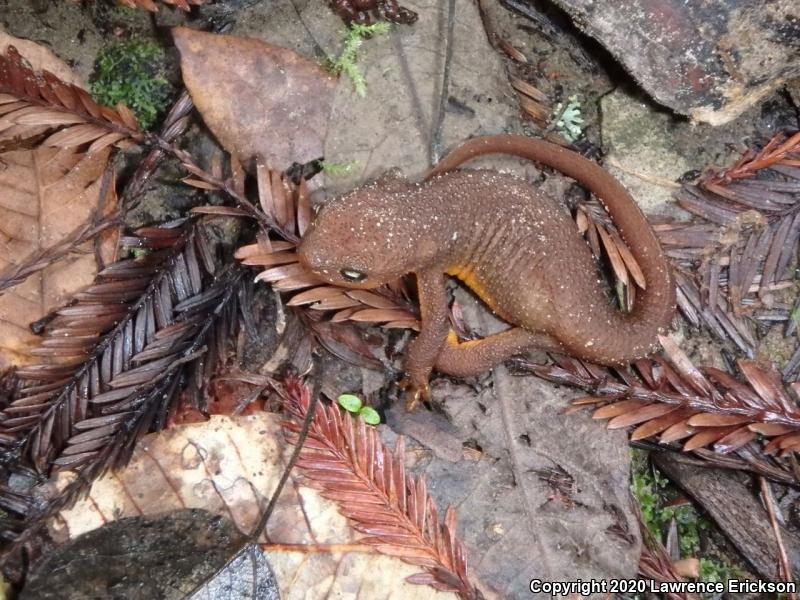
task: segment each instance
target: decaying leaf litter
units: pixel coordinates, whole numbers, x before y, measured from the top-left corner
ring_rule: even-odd
[[[380,96],[381,84],[371,86],[372,97],[369,96],[362,102],[352,94],[352,90],[346,81],[340,81],[336,91],[336,96],[334,100],[334,115],[340,117],[331,119],[331,123],[340,124],[344,121],[347,125],[347,131],[333,131],[326,137],[325,157],[333,156],[346,157],[348,153],[352,156],[367,152],[369,145],[363,142],[370,139],[362,133],[353,130],[352,120],[348,121],[343,118],[348,114],[348,110],[353,110],[357,112],[365,128],[375,132],[376,123],[370,121],[369,115],[376,111],[376,106],[388,107],[398,110],[402,109],[407,111],[402,102],[397,101],[391,98],[391,93],[397,91],[390,88],[386,98]],[[544,396],[548,393],[546,389],[542,388],[537,389],[538,394],[533,393],[524,386],[513,390],[513,394],[510,392],[505,394],[501,392],[495,393],[489,390],[489,394],[483,393],[483,401],[478,405],[487,410],[486,414],[478,417],[469,415],[469,411],[465,411],[462,406],[449,409],[451,411],[455,410],[456,414],[450,413],[457,424],[462,417],[468,425],[470,433],[475,435],[475,442],[483,451],[483,456],[489,455],[499,456],[508,452],[508,444],[497,444],[495,448],[491,442],[486,440],[485,435],[475,423],[481,423],[490,432],[492,427],[497,427],[498,439],[508,438],[510,433],[502,428],[508,428],[508,421],[503,425],[503,417],[507,418],[510,415],[517,415],[528,410],[543,408],[545,413],[547,412],[546,401],[526,401],[524,408],[509,406],[510,396],[515,394],[522,397],[535,398],[539,396]],[[391,154],[397,152],[397,148],[387,143],[380,147],[385,148],[384,152],[390,156],[379,160],[374,160],[374,153],[361,155],[369,157],[361,167],[366,175],[376,175],[389,166],[404,165],[410,165],[409,171],[412,175],[415,169],[423,169],[427,158],[425,140],[429,135],[431,129],[426,129],[425,125],[436,121],[433,114],[425,114],[420,117],[411,121],[415,121],[416,129],[400,131],[384,131],[384,129],[378,129],[383,139],[402,140],[410,138],[410,146],[403,146],[407,148],[423,148],[422,154],[404,157]],[[497,115],[488,110],[483,113],[479,111],[470,118],[466,116],[461,112],[455,111],[443,113],[446,126],[437,132],[447,141],[439,143],[445,148],[451,147],[474,130],[476,120],[482,127],[491,128],[493,123],[499,123]],[[371,76],[379,75],[386,72],[385,65],[391,65],[395,67],[395,72],[399,70],[405,63],[414,58],[413,53],[408,52],[401,56],[402,60],[398,60],[396,48],[386,39],[377,39],[370,45],[370,50],[375,51],[370,53],[369,60],[375,59],[377,63],[385,66],[383,70],[367,69],[368,84]],[[529,513],[528,519],[535,509],[541,512],[541,505],[552,507],[552,503],[547,501],[547,496],[538,494],[542,500],[537,506],[537,496],[538,492],[532,482],[522,481],[522,485],[516,486],[524,488],[520,497],[513,502],[518,506],[518,514]],[[451,84],[455,90],[463,90],[473,88],[475,83],[464,83],[472,81],[470,77],[477,78],[488,73],[497,73],[496,64],[489,66],[484,65],[485,73],[481,73],[475,65],[480,65],[482,61],[478,59],[482,52],[473,50],[473,59],[470,66],[478,72],[468,73],[453,71],[451,79]],[[414,79],[415,71],[413,67],[418,66],[411,61],[410,75],[412,82],[419,84],[408,86],[408,81],[399,81],[398,84],[407,84],[402,88],[410,97],[408,102],[413,102],[415,94],[427,97],[432,94],[435,96],[435,90],[425,89],[427,82],[420,78]],[[440,431],[431,438],[428,432],[428,438],[440,448],[438,454],[447,455],[443,448],[448,445],[443,440],[451,439],[455,442],[457,447],[466,436],[457,430],[447,433],[447,425],[441,424]],[[309,7],[303,11],[302,18],[304,19],[303,23],[307,29],[318,32],[323,25],[327,23],[326,16],[317,8]],[[475,465],[468,465],[476,468],[472,470],[476,475],[466,481],[471,482],[473,487],[486,487],[495,491],[509,486],[508,483],[503,484],[503,477],[487,480]],[[464,491],[465,483],[456,481],[457,477],[453,477],[449,480],[445,477],[446,473],[442,473],[442,476],[438,480],[447,482],[448,491],[458,498],[459,493],[466,494],[466,497],[472,498],[473,505],[480,506],[483,510],[475,510],[474,515],[485,514],[486,510],[481,506],[480,502],[474,499],[474,495]],[[511,455],[512,471],[516,479],[522,479],[525,467],[530,465],[530,457],[519,451],[512,446],[510,450]],[[542,425],[540,421],[542,416],[537,414],[538,420],[517,437],[530,443],[531,439],[535,443],[543,437],[541,433]],[[575,422],[559,423],[566,427],[566,432],[560,432],[562,447],[564,435],[577,435],[583,438],[576,445],[576,452],[586,452],[587,437],[575,433]],[[520,575],[520,565],[504,565],[492,564],[492,554],[490,553],[481,559],[482,567],[488,563],[492,571],[499,573],[501,568],[505,567],[515,575]],[[503,116],[515,115],[516,108],[513,96],[509,91],[505,97],[506,105],[498,108],[496,104],[492,108]],[[414,431],[424,444],[426,436],[419,426],[400,418],[392,424],[402,431],[405,426],[410,432]],[[336,39],[335,35],[328,34],[319,36],[315,41],[317,46],[328,44],[331,48],[331,55],[336,51],[332,40]],[[511,383],[512,387],[525,379],[516,378],[505,380],[503,375],[495,374],[495,388],[503,387],[506,383]],[[464,43],[464,37],[458,38],[458,27],[454,28],[455,38],[459,42],[454,44],[456,56],[463,56],[465,51],[469,52],[470,48],[459,47],[458,43]],[[232,191],[238,193],[235,185],[219,185],[219,177],[215,182],[207,178],[205,180],[201,179],[208,187],[222,187],[228,191]],[[271,33],[279,37],[288,35],[287,30],[290,34],[298,26],[296,20],[284,25],[284,30]],[[446,411],[454,402],[454,398],[460,394],[464,394],[466,387],[456,385],[455,389],[456,393],[451,393],[445,404]],[[280,178],[275,178],[273,174],[268,174],[267,179],[270,183],[271,192],[274,184],[279,193],[273,194],[273,198],[281,198],[280,189]],[[540,573],[543,564],[549,566],[553,563],[551,555],[550,565],[548,565],[547,555],[540,560],[531,562],[530,570],[536,569]],[[605,236],[600,233],[601,229],[597,229],[598,240],[608,249],[607,239],[613,240],[613,231]],[[334,393],[341,390],[341,383],[328,381],[324,387]],[[573,475],[580,470],[574,465],[565,460],[564,462],[558,461],[562,469],[566,465],[572,468],[567,470]],[[254,12],[257,16],[258,8],[249,14],[245,14],[241,21],[252,26]],[[503,529],[509,524],[506,522],[504,526],[502,519],[496,525],[496,532],[502,539]],[[595,439],[590,443],[598,444],[597,438],[604,439],[604,434],[600,434],[595,430],[587,429]],[[468,525],[462,525],[466,536],[474,536],[476,530]],[[537,472],[543,471],[547,468],[552,468],[552,463],[546,464],[551,461],[544,461],[545,465],[533,465],[539,468]],[[564,420],[565,418],[556,414],[557,408],[553,406],[553,415],[549,415],[551,420],[557,419]],[[506,414],[498,416],[497,411],[491,411],[499,403]],[[438,471],[453,471],[454,465],[446,464],[444,468]],[[497,551],[498,548],[502,548],[502,544],[495,539],[493,550]],[[475,542],[476,546],[486,545],[486,541],[479,538]],[[437,472],[434,463],[429,463],[429,472]],[[349,302],[354,299],[344,300],[333,298],[333,305],[337,302]],[[555,401],[555,405],[561,409],[564,405],[564,401]],[[587,489],[578,477],[579,485],[575,486],[581,489]],[[425,104],[416,106],[430,111],[430,106]],[[590,473],[586,479],[596,479],[596,473]],[[624,270],[616,269],[617,274],[624,278]],[[530,538],[524,539],[524,533],[520,543],[530,543]],[[492,421],[492,417],[500,417],[499,422],[495,425]],[[407,35],[417,35],[417,29],[412,32],[403,32]],[[191,173],[190,178],[197,180],[199,174]],[[551,515],[545,515],[550,521],[555,522],[555,518]],[[425,30],[420,27],[419,35],[426,35]],[[438,484],[439,493],[447,497],[441,490],[442,484]],[[429,57],[417,58],[421,64]],[[350,383],[349,385],[361,387],[362,383]],[[387,310],[386,305],[372,308]],[[466,306],[470,299],[462,299],[462,303]],[[584,504],[580,501],[587,499],[579,496],[579,504]],[[463,521],[464,504],[462,501],[462,523]],[[435,58],[438,52],[434,51],[430,54]],[[621,482],[620,489],[624,489],[625,482]],[[282,8],[280,6],[274,9],[279,12]],[[392,124],[388,123],[387,129],[391,129]],[[573,531],[572,535],[581,535],[577,532]],[[633,555],[636,549],[634,548],[629,554]],[[261,255],[271,254],[271,252],[265,252]],[[490,397],[498,394],[500,398]],[[585,504],[582,509],[589,510]],[[606,452],[605,448],[597,452]],[[622,504],[622,499],[618,499],[619,504]],[[373,343],[372,350],[377,349]],[[469,27],[465,26],[465,30],[469,31]],[[504,543],[509,539],[506,535]],[[284,207],[283,215],[287,214]],[[289,249],[285,246],[283,252]],[[562,530],[560,537],[564,538]],[[467,506],[466,513],[470,513]],[[480,102],[475,102],[478,107]],[[441,13],[444,14],[444,6]],[[470,324],[474,327],[474,321]],[[440,381],[440,385],[446,383]],[[454,384],[446,384],[450,387]],[[609,456],[603,456],[605,460]],[[595,485],[590,481],[589,485]],[[264,188],[260,185],[259,190]],[[331,293],[324,291],[320,293]],[[262,168],[262,173],[266,172]],[[289,195],[284,193],[284,197]],[[437,419],[432,419],[435,423]],[[600,509],[600,514],[604,513]],[[467,542],[469,548],[469,538]],[[329,26],[328,31],[332,30]],[[432,19],[428,21],[429,25]],[[715,440],[711,439],[709,443]],[[592,494],[583,494],[587,496]]]

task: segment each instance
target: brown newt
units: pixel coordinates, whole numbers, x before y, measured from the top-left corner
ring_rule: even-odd
[[[405,358],[406,385],[412,406],[419,397],[429,397],[428,380],[432,369],[456,376],[468,376],[485,371],[513,355],[532,348],[564,353],[604,365],[622,366],[655,350],[658,334],[669,326],[675,309],[675,288],[670,268],[651,226],[626,189],[600,166],[574,152],[543,141],[511,134],[472,138],[447,156],[419,184],[391,175],[336,198],[324,206],[305,235],[299,249],[300,261],[318,276],[334,285],[370,289],[412,272],[416,275],[421,313],[421,331],[411,343]],[[514,155],[548,165],[581,183],[602,202],[642,270],[646,283],[629,314],[615,308],[607,296],[589,248],[564,206],[520,178],[491,170],[453,170],[463,163],[486,153]],[[475,341],[459,342],[449,327],[446,275],[456,277],[477,294],[493,312],[513,326],[507,330]]]

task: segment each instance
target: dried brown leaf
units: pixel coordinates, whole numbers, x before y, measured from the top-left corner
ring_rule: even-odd
[[[180,52],[183,79],[203,119],[227,150],[245,164],[254,158],[274,169],[284,170],[294,162],[304,163],[323,156],[323,143],[336,79],[315,64],[292,51],[254,39],[208,33],[181,27],[172,30],[175,42]]]

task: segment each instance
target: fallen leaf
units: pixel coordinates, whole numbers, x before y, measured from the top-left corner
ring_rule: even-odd
[[[85,224],[98,207],[101,181],[111,150],[107,147],[87,156],[69,149],[43,147],[33,150],[21,150],[0,154],[0,280],[14,270],[16,265],[52,246]],[[38,341],[27,326],[62,304],[74,293],[92,281],[96,272],[95,258],[90,244],[84,244],[77,253],[28,277],[25,281],[0,293],[0,372],[11,365],[21,365],[31,362],[31,345]],[[48,50],[34,43],[16,38],[0,32],[0,52],[14,45],[35,71],[48,70],[64,81],[80,85],[81,81],[66,64]],[[105,201],[106,209],[115,199],[112,181]],[[111,258],[107,249],[115,244],[114,236],[108,234],[104,259]],[[2,132],[4,136],[13,133],[13,129]]]
[[[219,598],[230,600],[278,600],[277,584],[263,553],[224,518],[201,510],[184,509],[152,517],[133,517],[112,522],[75,539],[48,554],[28,575],[22,597],[44,600],[80,600],[91,597],[105,596],[146,598],[208,600]]]
[[[110,147],[84,157],[72,149],[40,148],[36,150],[23,150],[1,154],[0,177],[0,279],[26,258],[51,246],[82,225],[97,208],[102,175],[110,153]],[[31,276],[22,283],[0,294],[0,373],[9,366],[25,364],[31,361],[30,350],[36,339],[27,326],[62,304],[75,292],[92,281],[96,272],[95,260],[90,246],[83,246],[84,254],[74,255]],[[0,51],[4,52],[9,45],[15,46],[35,71],[47,70],[66,82],[80,85],[81,81],[65,63],[44,47],[0,32]],[[2,132],[4,136],[13,133],[13,129]]]
[[[41,148],[34,151],[18,151],[1,155],[6,167],[0,173],[0,276],[9,272],[25,259],[53,245],[82,225],[93,213],[97,206],[102,177],[110,152],[109,147],[86,157],[69,150]],[[95,258],[90,245],[81,247],[82,253],[73,255],[32,275],[20,284],[4,291],[0,298],[0,369],[30,362],[29,349],[36,339],[27,326],[64,303],[71,295],[92,281],[96,271]]]
[[[228,517],[241,531],[249,531],[254,525],[266,495],[272,492],[281,476],[288,456],[278,414],[263,413],[235,418],[212,416],[207,423],[181,426],[143,437],[137,445],[130,463],[123,471],[108,474],[94,483],[88,498],[83,499],[52,522],[50,531],[58,541],[65,541],[121,517],[150,515],[180,508],[201,508]],[[332,502],[293,477],[283,492],[268,526],[269,543],[264,548],[284,600],[342,596],[359,589],[358,597],[378,600],[401,597],[410,600],[446,600],[456,596],[434,591],[428,587],[406,583],[404,579],[420,570],[397,559],[379,555],[356,541],[358,535],[351,530]],[[62,474],[58,482],[64,484],[70,475]]]
[[[323,156],[323,147],[336,79],[314,63],[291,51],[255,39],[207,33],[179,27],[172,30],[176,45],[180,52],[183,80],[205,122],[225,148],[244,163],[255,157],[272,169],[284,170],[294,162],[304,163]]]

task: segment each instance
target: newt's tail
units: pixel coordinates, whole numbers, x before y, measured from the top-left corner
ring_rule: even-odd
[[[470,139],[446,156],[427,174],[426,179],[453,170],[470,159],[487,154],[506,154],[528,159],[551,167],[581,183],[602,202],[640,267],[645,278],[646,289],[637,294],[634,309],[630,314],[619,313],[617,319],[602,332],[592,332],[591,340],[580,339],[580,326],[575,328],[576,340],[559,340],[575,355],[598,363],[615,365],[624,364],[646,355],[656,347],[658,334],[664,332],[669,326],[675,311],[676,299],[675,286],[669,264],[649,223],[636,203],[627,191],[616,179],[595,163],[574,152],[548,142],[518,135],[494,135]]]

